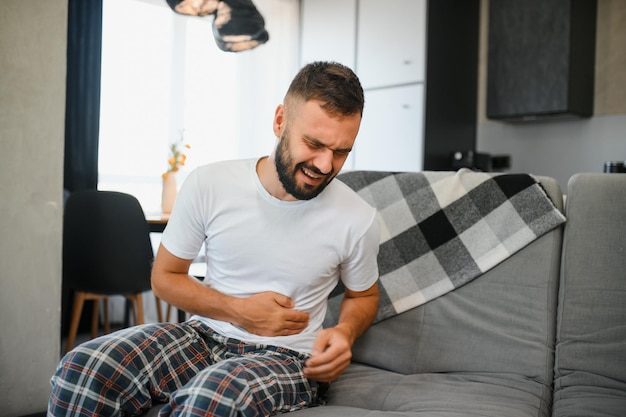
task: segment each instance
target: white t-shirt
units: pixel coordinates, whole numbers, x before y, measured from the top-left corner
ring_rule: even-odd
[[[372,286],[378,278],[377,256],[380,237],[374,209],[343,183],[335,179],[316,197],[310,200],[282,201],[270,195],[263,187],[256,172],[257,159],[244,160],[220,162],[203,166],[193,171],[182,186],[161,242],[167,250],[176,256],[185,259],[194,259],[204,242],[207,256],[207,271],[204,284],[220,292],[237,297],[246,297],[263,291],[272,291],[291,297],[296,309],[310,313],[309,326],[299,334],[290,336],[266,337],[256,335],[230,323],[199,316],[194,316],[221,334],[244,341],[287,347],[300,352],[310,352],[317,332],[321,329],[327,306],[327,297],[340,279],[347,288],[361,292]]]

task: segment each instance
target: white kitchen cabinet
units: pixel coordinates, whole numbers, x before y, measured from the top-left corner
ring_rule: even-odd
[[[371,0],[302,0],[301,65],[317,60],[336,60],[354,69],[360,79],[365,91],[366,101],[365,114],[354,149],[345,165],[345,169],[396,170],[419,171],[422,166],[425,53],[426,11],[425,0],[387,0],[383,2]]]
[[[300,61],[302,66],[308,63],[319,60],[339,62],[355,70],[356,17],[357,0],[301,0],[301,40]]]
[[[356,40],[356,69],[364,89],[378,88],[425,81],[426,41],[426,0],[359,0],[358,5],[357,33]]]
[[[477,103],[478,55],[480,11],[481,0],[301,0],[302,14],[301,65],[316,60],[333,60],[341,62],[355,70],[365,90],[366,100],[364,117],[354,150],[344,165],[345,169],[380,170],[452,170],[452,154],[458,151],[475,150]]]
[[[353,169],[360,170],[399,171],[422,171],[422,159],[423,145],[421,140],[423,128],[424,96],[423,84],[413,84],[411,85],[366,91],[365,96],[366,101],[363,119],[352,153]]]
[[[426,0],[386,0],[382,2],[378,0],[301,0],[301,19],[302,29],[300,59],[301,65],[317,60],[332,60],[340,62],[355,70],[359,77],[364,89],[377,88],[419,82],[423,82],[425,78],[426,44]]]

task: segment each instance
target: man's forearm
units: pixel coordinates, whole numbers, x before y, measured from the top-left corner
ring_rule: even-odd
[[[230,321],[230,317],[227,311],[223,311],[228,307],[227,296],[203,284],[196,278],[186,274],[176,273],[153,272],[152,283],[153,291],[157,297],[191,314],[196,314],[221,320]]]
[[[379,297],[378,285],[375,284],[367,290],[362,292],[353,292],[346,289],[343,301],[341,305],[340,314],[337,326],[348,331],[351,336],[351,340],[352,344],[371,324],[375,317],[378,309]]]
[[[177,258],[161,245],[154,262],[151,279],[153,292],[156,296],[186,312],[225,321],[231,321],[236,314],[232,307],[232,298],[209,287],[187,273],[192,260]]]
[[[323,382],[329,382],[335,380],[346,368],[350,363],[352,355],[351,350],[355,341],[369,326],[376,316],[378,306],[379,296],[377,283],[367,290],[360,292],[353,292],[346,289],[340,312],[339,322],[336,326],[320,330],[311,351],[311,357],[305,362],[304,375],[308,378]]]

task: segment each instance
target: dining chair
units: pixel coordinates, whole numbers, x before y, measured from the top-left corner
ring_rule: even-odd
[[[103,315],[104,333],[110,332],[108,313],[108,296],[119,295],[126,297],[133,313],[134,324],[144,324],[142,293],[151,290],[150,278],[153,259],[153,253],[149,233],[149,227],[140,204],[134,196],[120,192],[108,191],[86,190],[72,193],[66,201],[63,224],[63,280],[68,289],[74,292],[74,296],[66,352],[73,348],[84,303],[88,300],[93,300],[93,311],[91,325],[91,338],[96,337],[98,328],[98,314],[100,301],[104,301]],[[157,314],[161,322],[160,302],[157,298]]]

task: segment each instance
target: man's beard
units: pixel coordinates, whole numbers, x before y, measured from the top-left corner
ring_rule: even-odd
[[[275,161],[275,166],[280,180],[285,190],[296,199],[301,200],[309,200],[315,197],[321,193],[334,177],[331,170],[324,182],[317,186],[306,184],[303,187],[296,184],[296,175],[303,167],[319,175],[326,175],[314,166],[308,166],[303,161],[293,166],[293,161],[289,153],[287,146],[287,130],[285,130],[276,150]]]

